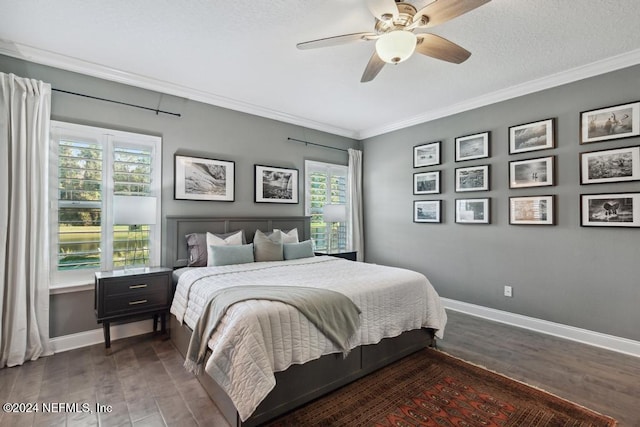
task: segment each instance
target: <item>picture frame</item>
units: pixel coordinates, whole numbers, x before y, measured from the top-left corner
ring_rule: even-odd
[[[555,185],[554,175],[555,167],[555,156],[543,157],[509,162],[509,188],[513,189],[522,188],[550,186]]]
[[[174,159],[174,199],[179,200],[222,201],[233,202],[235,198],[235,162],[208,158],[175,154]]]
[[[555,225],[555,195],[544,195],[542,196],[535,196],[513,197],[509,197],[509,224],[514,225]]]
[[[462,224],[490,224],[490,198],[471,198],[469,199],[456,199],[455,212],[455,222]]]
[[[490,157],[490,131],[479,133],[455,138],[455,161],[457,162]]]
[[[254,165],[255,177],[255,203],[262,203],[298,204],[299,199],[299,177],[298,169],[259,165]]]
[[[580,144],[585,144],[632,137],[640,135],[640,101],[633,102],[586,111],[580,112]]]
[[[413,186],[413,195],[436,194],[440,193],[440,183],[441,171],[432,171],[426,172],[414,173]]]
[[[482,165],[476,166],[455,169],[455,192],[461,192],[484,191],[489,190],[490,186],[489,182],[490,178],[489,174],[490,166],[488,165]]]
[[[589,194],[581,194],[581,226],[586,227],[640,227],[640,193],[625,192],[623,193]]]
[[[422,200],[420,201],[414,201],[414,210],[413,221],[416,223],[442,223],[442,200]]]
[[[509,127],[509,154],[514,154],[555,148],[556,144],[555,137],[555,117],[538,121]]]
[[[580,153],[580,181],[582,185],[589,184],[609,183],[635,181],[640,180],[640,146],[634,146],[622,148],[593,151]]]
[[[413,146],[413,167],[415,168],[438,165],[441,164],[441,141],[434,142]]]

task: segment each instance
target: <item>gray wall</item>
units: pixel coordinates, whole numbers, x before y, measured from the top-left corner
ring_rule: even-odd
[[[36,64],[0,55],[0,71],[50,82],[53,88],[62,89],[178,113],[183,117],[178,118],[120,105],[54,92],[52,96],[52,119],[161,136],[163,140],[163,163],[162,194],[163,216],[176,214],[221,216],[228,215],[304,215],[304,159],[347,164],[347,153],[287,141],[287,137],[295,138],[346,149],[359,147],[359,141],[208,105]],[[173,200],[173,166],[175,153],[235,161],[236,173],[235,203]],[[51,295],[50,335],[54,337],[98,328],[93,311],[93,290],[68,294]],[[258,164],[299,169],[300,203],[296,205],[254,204],[254,164]]]
[[[579,153],[640,144],[640,137],[583,145],[579,145],[579,114],[583,111],[640,100],[640,66],[636,66],[425,123],[363,141],[364,160],[366,261],[412,268],[427,275],[441,296],[484,306],[640,341],[640,283],[638,263],[640,259],[640,229],[580,228],[579,194],[640,191],[639,182],[589,185],[579,185]],[[556,194],[557,226],[516,226],[508,224],[508,197],[513,196]],[[553,117],[557,119],[557,149],[508,155],[508,127]],[[556,186],[533,189],[508,189],[508,161],[548,156],[556,155]],[[491,158],[455,163],[454,158],[454,137],[491,130]],[[455,198],[490,197],[492,201],[491,225],[454,224]],[[454,168],[481,164],[491,164],[490,192],[454,193]],[[418,144],[442,140],[443,165],[413,170],[412,147]],[[442,224],[412,223],[413,200],[443,199],[444,212]],[[412,196],[413,172],[442,169],[442,195]],[[503,297],[503,285],[513,285],[513,298]]]

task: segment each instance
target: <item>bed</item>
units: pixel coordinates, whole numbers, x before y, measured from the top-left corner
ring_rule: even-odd
[[[359,329],[349,339],[347,352],[325,336],[294,307],[277,301],[251,300],[231,305],[207,342],[208,348],[205,372],[196,377],[231,425],[248,427],[261,424],[422,348],[433,344],[436,337],[441,337],[446,323],[446,315],[436,292],[423,275],[407,270],[354,262],[327,256],[307,257],[282,261],[259,262],[218,267],[186,267],[188,255],[185,235],[207,232],[222,235],[243,229],[247,244],[251,242],[256,231],[297,230],[299,242],[310,238],[310,217],[215,218],[168,216],[167,221],[167,243],[165,257],[167,265],[175,266],[176,290],[171,310],[171,339],[183,356],[187,355],[191,336],[210,292],[215,287],[228,288],[256,283],[261,284],[326,288],[344,294],[361,309]]]

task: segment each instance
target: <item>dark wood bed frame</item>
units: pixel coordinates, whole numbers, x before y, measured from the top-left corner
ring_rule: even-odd
[[[434,344],[434,335],[431,329],[418,329],[406,332],[397,337],[384,339],[376,345],[364,345],[353,349],[345,359],[340,353],[326,355],[301,365],[293,365],[284,371],[275,373],[276,385],[250,418],[242,423],[231,400],[212,378],[206,374],[199,375],[197,378],[229,423],[233,426],[249,427],[259,425],[368,374],[399,359],[423,348]],[[187,251],[185,235],[196,232],[226,233],[232,231],[243,229],[248,243],[252,241],[255,230],[270,231],[276,228],[287,230],[297,227],[300,241],[310,239],[310,217],[257,217],[227,218],[180,216],[167,216],[167,240],[165,259],[167,266],[181,267],[186,265]],[[186,324],[180,325],[173,315],[171,317],[170,328],[171,340],[184,358],[192,332]]]

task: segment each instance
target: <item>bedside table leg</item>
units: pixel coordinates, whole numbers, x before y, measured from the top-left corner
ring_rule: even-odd
[[[105,342],[105,348],[110,348],[110,323],[107,321],[103,321],[103,330]]]
[[[161,333],[164,334],[166,333],[166,313],[163,313],[159,316],[161,316]]]
[[[153,317],[153,331],[154,333],[157,332],[158,318],[158,314],[154,314]]]

